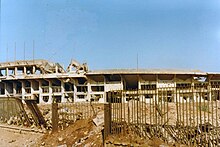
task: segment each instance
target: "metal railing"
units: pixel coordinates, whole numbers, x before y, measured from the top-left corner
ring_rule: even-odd
[[[204,84],[204,85],[169,87],[154,88],[144,90],[122,91],[112,91],[107,94],[107,100],[109,103],[109,109],[107,114],[105,111],[105,119],[110,120],[110,123],[105,123],[108,131],[107,135],[112,135],[120,133],[125,133],[127,129],[131,129],[136,134],[141,137],[146,138],[158,137],[167,142],[176,142],[188,145],[189,146],[218,146],[220,142],[220,129],[219,125],[220,121],[220,85],[211,85]]]
[[[69,103],[53,103],[52,105],[56,106],[54,108],[53,106],[52,113],[55,114],[52,120],[53,124],[56,124],[52,126],[53,130],[55,130],[62,129],[75,122],[78,120],[85,119],[91,119],[95,116],[100,112],[102,111],[103,113],[103,104],[87,102],[81,102],[71,103],[67,102]]]

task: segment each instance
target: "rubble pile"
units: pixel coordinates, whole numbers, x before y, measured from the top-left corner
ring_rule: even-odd
[[[76,113],[66,109],[61,112],[66,114],[62,115],[59,112],[59,116],[68,116],[66,117],[59,118],[58,127],[58,132],[52,132],[52,114],[51,105],[39,105],[40,110],[46,122],[46,127],[40,126],[38,126],[35,122],[31,112],[28,107],[24,105],[25,110],[28,118],[29,118],[29,126],[27,126],[28,132],[26,130],[26,133],[36,133],[36,132],[44,135],[33,142],[33,146],[57,146],[61,147],[74,146],[102,146],[103,142],[102,133],[103,128],[104,130],[104,112],[102,107],[100,107],[96,108],[100,111],[96,111],[95,115],[91,118],[92,117],[88,118],[84,117],[85,114],[79,111]],[[21,126],[25,126],[24,123],[22,125],[22,117],[15,117],[13,116],[6,120],[1,120],[1,122],[8,125],[12,128],[17,126],[18,130]],[[74,120],[69,118],[69,115],[70,111],[74,116]],[[76,109],[80,109],[79,105],[78,108]],[[12,144],[14,143],[9,143]]]
[[[46,146],[44,147],[53,146],[57,146],[61,147],[70,146],[102,146],[102,136],[101,131],[103,128],[103,124],[96,126],[92,119],[84,119],[82,120],[78,120],[73,124],[70,125],[63,130],[59,130],[58,132],[53,133],[49,132],[43,136],[43,137],[40,143],[39,141],[39,146]]]
[[[29,125],[28,121],[23,117],[21,116],[22,117],[16,116],[11,116],[7,119],[8,118],[2,118],[1,116],[0,121],[0,123],[3,124],[11,125],[18,126],[23,126],[28,127]]]

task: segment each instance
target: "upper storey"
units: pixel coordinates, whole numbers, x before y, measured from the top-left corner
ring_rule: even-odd
[[[82,77],[86,79],[88,78],[93,79],[99,81],[104,81],[103,78],[104,76],[107,81],[110,75],[110,81],[113,75],[125,79],[131,80],[135,80],[137,76],[144,81],[156,81],[156,74],[159,78],[167,80],[176,78],[185,79],[190,79],[190,77],[206,77],[207,81],[209,79],[216,80],[220,80],[220,73],[210,73],[204,72],[197,70],[175,70],[171,69],[167,70],[161,69],[119,69],[99,70],[89,71],[86,63],[81,64],[74,60],[72,60],[66,70],[58,63],[50,62],[46,60],[20,60],[22,61],[6,62],[0,63],[0,80],[27,79],[51,78],[61,78]],[[117,82],[117,77],[116,80]]]
[[[0,79],[14,79],[33,78],[52,78],[60,75],[61,76],[71,75],[72,76],[79,76],[83,74],[88,68],[84,64],[82,65],[77,62],[72,61],[69,66],[67,70],[66,70],[58,63],[56,63],[45,60],[37,59],[39,60],[23,60],[10,62],[6,62],[0,63]]]
[[[38,72],[46,74],[49,73],[64,73],[65,71],[60,65],[60,64],[47,61],[48,60],[20,60],[22,61],[6,62],[0,63],[0,67],[1,75],[4,75],[3,71],[10,70],[14,70],[14,72],[15,74],[20,73],[28,74],[31,73],[38,71]],[[26,73],[24,73],[24,68],[26,68]],[[5,74],[7,74],[6,72]],[[16,72],[18,73],[15,73]]]

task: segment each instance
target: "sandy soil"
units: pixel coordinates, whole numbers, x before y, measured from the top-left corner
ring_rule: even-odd
[[[35,142],[36,142],[41,139],[41,137],[44,135],[41,133],[36,133],[20,131],[13,130],[2,128],[0,128],[1,135],[0,136],[0,146],[3,147],[13,147],[30,146],[34,146]]]
[[[101,130],[104,128],[101,126],[96,126],[91,119],[86,119],[88,120],[79,120],[77,121],[73,124],[64,129],[54,133],[48,132],[44,134],[42,133],[26,132],[23,131],[10,129],[0,128],[1,135],[0,136],[0,147],[16,147],[25,146],[36,147],[43,146],[47,147],[56,146],[70,147],[75,146],[85,146],[89,147],[92,146],[96,147],[99,146],[103,146],[102,143],[102,137]]]
[[[65,130],[59,129],[59,132],[51,133],[50,128],[45,134],[41,133],[37,133],[17,130],[11,129],[0,128],[0,147],[18,147],[22,146],[39,147],[39,146],[44,147],[58,146],[61,147],[84,146],[88,147],[92,146],[96,147],[103,146],[102,142],[103,143],[101,130],[103,129],[103,125],[96,126],[92,119],[83,119],[81,120],[76,120],[76,122],[68,125],[69,126],[63,129]],[[152,138],[151,140],[147,140],[142,138],[137,137],[132,132],[128,130],[125,134],[121,134],[109,137],[107,143],[108,141],[108,146],[121,145],[121,143],[140,146],[161,146],[159,145],[168,146],[174,146],[174,145],[164,143],[161,139],[157,138]],[[50,105],[39,106],[45,118],[49,119],[51,116],[51,108]],[[169,116],[174,116],[171,118],[173,124],[175,121],[175,107],[169,104]],[[149,109],[144,107],[144,110],[147,110],[146,114],[148,114]],[[181,145],[175,144],[176,147]],[[99,110],[103,113],[103,109]],[[220,108],[217,109],[220,110]],[[8,124],[3,124],[6,125]],[[12,125],[7,125],[10,126]]]
[[[88,147],[92,146],[96,147],[98,146],[102,146],[102,138],[101,131],[102,127],[96,127],[90,118],[86,120],[79,120],[77,121],[73,124],[61,131],[54,133],[50,134],[50,133],[45,134],[41,140],[37,143],[38,145],[36,146],[38,146],[42,145],[46,147],[63,145],[64,146],[70,147],[75,146],[88,146]]]

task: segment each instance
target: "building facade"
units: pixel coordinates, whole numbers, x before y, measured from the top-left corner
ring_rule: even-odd
[[[183,101],[187,98],[195,99],[196,97],[189,94],[189,93],[196,92],[202,96],[204,100],[212,99],[210,91],[214,89],[219,89],[220,81],[220,73],[209,73],[196,70],[187,71],[183,70],[158,70],[136,69],[123,69],[101,70],[96,70],[90,71],[86,64],[81,64],[73,60],[65,71],[65,69],[57,63],[53,63],[45,60],[29,60],[27,61],[20,61],[0,63],[0,97],[15,97],[20,98],[23,100],[35,100],[39,103],[52,103],[54,100],[58,102],[80,102],[87,101],[106,102],[107,92],[109,91],[124,90],[129,92],[129,90],[136,90],[141,91],[143,97],[147,99],[159,99],[159,95],[163,94],[166,95],[168,101],[173,102],[178,101],[176,100]]]

